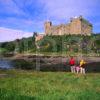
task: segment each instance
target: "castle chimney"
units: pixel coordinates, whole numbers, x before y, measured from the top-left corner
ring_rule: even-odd
[[[79,19],[82,19],[83,18],[81,14],[79,17]]]
[[[74,21],[73,20],[72,16],[70,19],[70,22]]]
[[[44,27],[45,25],[45,33],[46,35],[49,34],[50,29],[52,25],[52,22],[48,21],[50,22],[45,22]]]

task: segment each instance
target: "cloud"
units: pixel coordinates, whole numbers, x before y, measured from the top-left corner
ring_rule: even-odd
[[[0,0],[0,7],[2,7],[2,9],[0,9],[0,13],[5,14],[3,13],[10,14],[23,15],[25,13],[12,1],[14,0]]]
[[[23,37],[28,37],[33,35],[34,34],[30,32],[26,32],[19,30],[15,30],[7,28],[0,27],[0,42],[9,41],[11,41],[17,39],[21,39]]]
[[[38,0],[36,1],[32,0],[28,1],[30,0],[0,0],[0,7],[2,7],[2,10],[0,10],[0,24],[1,22],[0,26],[2,27],[6,27],[10,28],[15,29],[26,31],[32,31],[30,32],[35,31],[42,32],[43,30],[44,19],[46,18],[42,17],[46,15],[43,13],[44,11],[41,7],[38,1]]]
[[[40,20],[34,19],[35,20],[27,19],[20,19],[13,17],[7,17],[9,18],[1,19],[0,20],[1,26],[4,27],[8,27],[9,28],[21,30],[31,32],[35,32],[33,31],[39,32],[43,32],[44,23],[45,22]]]
[[[89,15],[93,15],[93,11],[94,9],[97,5],[99,1],[100,0],[94,0],[96,1],[92,0],[48,0],[50,1],[46,0],[40,0],[40,1],[44,6],[45,9],[47,13],[45,14],[47,14],[47,18],[49,19],[60,20],[66,20],[70,18],[70,17],[82,15],[86,17],[91,16]]]
[[[36,22],[37,20],[37,23],[40,22],[44,23],[42,22],[46,20],[51,20],[55,23],[56,23],[60,22],[59,23],[68,21],[70,17],[72,17],[82,15],[87,18],[90,16],[93,16],[93,12],[96,12],[95,15],[97,14],[96,9],[99,5],[100,0],[94,0],[96,1],[92,0],[48,0],[50,1],[46,0],[35,0],[37,1],[31,0],[0,0],[0,3],[3,4],[3,10],[4,8],[7,9],[2,12],[7,11],[4,13],[10,13],[19,15],[19,17],[18,16],[14,16],[15,18],[19,20],[20,17],[21,22],[23,22],[23,19],[27,20],[31,20],[31,22],[35,21]],[[20,24],[23,26],[25,26],[25,23],[24,25]],[[16,25],[16,20],[15,22]],[[10,17],[12,17],[11,15]],[[27,24],[26,25],[27,27]],[[39,25],[38,26],[39,28]]]

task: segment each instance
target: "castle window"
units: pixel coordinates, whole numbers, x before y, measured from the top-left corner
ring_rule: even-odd
[[[80,21],[82,21],[82,18],[80,18]]]

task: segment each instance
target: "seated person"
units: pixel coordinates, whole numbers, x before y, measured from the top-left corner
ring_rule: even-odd
[[[77,75],[80,71],[80,66],[78,64],[75,66],[76,71]]]

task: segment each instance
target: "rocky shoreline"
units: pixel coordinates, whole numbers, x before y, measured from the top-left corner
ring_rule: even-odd
[[[23,59],[27,61],[37,60],[36,59],[42,60],[46,62],[50,61],[50,63],[57,63],[61,62],[59,63],[63,62],[62,63],[67,61],[71,58],[68,56],[51,56],[37,55],[17,55],[9,58],[12,59]],[[73,57],[77,60],[75,61],[80,61],[80,59],[85,59],[87,63],[98,62],[100,62],[100,57],[96,57],[92,56],[90,57],[84,56],[80,57],[78,56]]]
[[[37,55],[17,55],[15,56],[7,58],[11,60],[14,62],[15,62],[15,68],[22,69],[26,69],[31,70],[31,69],[35,70],[44,71],[70,71],[70,67],[68,63],[70,58],[70,57],[53,56],[49,56]],[[87,62],[86,66],[86,70],[89,72],[100,72],[100,57],[82,57]],[[79,56],[73,58],[77,59],[76,60],[76,63],[80,63],[79,62],[81,58],[81,57],[77,57]],[[7,59],[6,57],[5,59]]]

